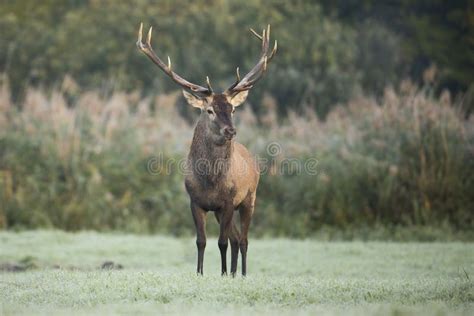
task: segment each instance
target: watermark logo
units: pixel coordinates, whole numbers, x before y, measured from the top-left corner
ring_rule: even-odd
[[[266,150],[267,154],[274,157],[279,156],[282,152],[282,148],[280,144],[276,142],[272,142],[267,145]]]
[[[255,161],[262,175],[268,173],[272,175],[307,175],[314,176],[320,173],[319,166],[319,161],[316,157],[303,158],[285,157],[283,149],[280,143],[276,142],[271,142],[266,147],[265,156],[256,156]],[[220,159],[210,160],[203,157],[191,162],[185,157],[179,159],[171,158],[166,158],[161,152],[149,158],[146,166],[148,173],[152,175],[168,175],[178,172],[179,174],[186,175],[192,172],[198,175],[217,175],[221,173],[228,167],[229,159]],[[238,165],[237,172],[245,174],[250,166],[244,163]]]

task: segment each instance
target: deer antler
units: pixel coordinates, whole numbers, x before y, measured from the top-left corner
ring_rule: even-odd
[[[136,44],[139,49],[154,63],[170,77],[171,79],[190,92],[196,95],[203,97],[209,96],[213,94],[213,91],[208,76],[206,79],[207,88],[190,82],[180,76],[172,71],[172,67],[170,58],[168,55],[168,64],[166,65],[156,54],[151,47],[152,27],[150,27],[148,32],[147,39],[146,43],[142,42],[143,23],[141,23],[138,34],[138,39]]]
[[[236,80],[230,87],[226,89],[225,93],[232,96],[239,92],[251,89],[254,85],[262,76],[266,70],[268,64],[274,56],[277,50],[277,43],[276,39],[272,50],[269,55],[270,25],[268,25],[266,31],[265,28],[262,32],[262,35],[259,34],[252,29],[250,30],[258,39],[262,41],[262,49],[260,57],[258,61],[254,67],[241,79],[239,72],[239,68],[236,69]]]

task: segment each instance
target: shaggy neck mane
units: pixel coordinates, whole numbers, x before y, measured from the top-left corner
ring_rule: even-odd
[[[202,184],[209,185],[215,185],[219,180],[224,179],[224,176],[229,169],[231,161],[231,157],[233,149],[233,141],[227,141],[221,145],[216,145],[216,136],[212,134],[207,125],[208,121],[205,116],[201,116],[195,128],[189,155],[189,160],[193,174],[199,179]]]

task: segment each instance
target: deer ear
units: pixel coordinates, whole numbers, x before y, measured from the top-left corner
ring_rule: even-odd
[[[194,107],[202,109],[204,108],[204,100],[184,90],[183,89],[183,94],[188,103],[189,104]]]
[[[242,91],[233,96],[229,96],[228,98],[228,102],[234,107],[236,107],[244,103],[248,95],[248,90],[244,90],[246,91]]]

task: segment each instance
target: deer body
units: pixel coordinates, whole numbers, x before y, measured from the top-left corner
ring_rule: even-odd
[[[220,148],[214,148],[204,143],[213,141],[209,139],[203,140],[198,138],[202,136],[195,130],[195,134],[188,158],[188,171],[185,181],[186,189],[192,201],[203,208],[209,210],[216,211],[220,209],[224,206],[224,202],[231,203],[235,210],[247,196],[254,196],[258,185],[259,173],[254,159],[245,147],[238,142],[232,141]],[[203,161],[208,161],[210,165],[199,164]]]
[[[277,49],[276,40],[273,50],[269,53],[270,26],[259,35],[255,31],[251,30],[254,35],[262,41],[262,53],[256,65],[241,80],[238,67],[236,72],[237,80],[221,94],[215,94],[207,77],[207,87],[194,84],[181,77],[173,71],[169,57],[167,65],[156,55],[151,47],[151,35],[152,29],[149,30],[146,43],[142,43],[142,25],[140,25],[137,46],[144,53],[173,80],[184,88],[183,93],[189,104],[201,110],[201,115],[195,128],[187,163],[187,174],[185,178],[185,186],[190,198],[190,205],[196,229],[196,243],[198,252],[197,269],[197,274],[203,274],[203,261],[206,244],[206,216],[209,211],[213,211],[220,226],[218,244],[221,256],[221,271],[223,275],[227,273],[227,263],[226,256],[229,239],[231,246],[231,272],[233,276],[236,274],[239,249],[242,257],[242,274],[246,276],[246,263],[248,244],[248,232],[251,219],[254,212],[259,175],[258,167],[252,156],[245,147],[234,140],[236,133],[232,119],[235,108],[244,103],[249,91],[265,72],[268,63],[273,57]],[[240,231],[233,219],[236,209],[240,215]]]
[[[197,232],[198,264],[197,273],[203,273],[203,259],[206,242],[205,223],[207,211],[213,211],[220,225],[220,231],[218,243],[221,252],[222,268],[222,274],[227,274],[226,253],[229,238],[231,242],[231,274],[236,274],[239,248],[242,254],[242,273],[246,275],[246,253],[248,246],[248,229],[254,210],[259,174],[257,165],[252,156],[244,146],[234,141],[232,136],[221,135],[220,130],[226,127],[233,129],[232,121],[224,119],[232,114],[233,106],[226,100],[225,96],[214,96],[211,104],[214,108],[215,116],[214,121],[203,111],[195,129],[188,159],[188,171],[185,181],[185,185],[191,201],[191,208]],[[234,210],[239,210],[241,221],[240,233],[233,221]],[[219,115],[223,116],[224,124],[230,124],[220,128],[213,128]]]

